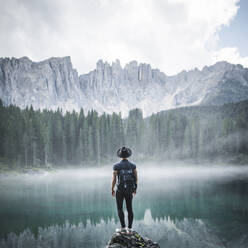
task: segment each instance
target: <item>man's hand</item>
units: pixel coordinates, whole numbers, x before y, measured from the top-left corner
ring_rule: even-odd
[[[115,190],[112,190],[112,196],[115,197]]]
[[[136,194],[136,190],[132,193],[134,197]]]

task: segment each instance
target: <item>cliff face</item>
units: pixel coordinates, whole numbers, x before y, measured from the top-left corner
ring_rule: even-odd
[[[95,70],[86,75],[81,75],[79,79],[82,88],[86,95],[94,101],[106,111],[127,113],[129,109],[137,107],[142,109],[145,116],[151,115],[154,112],[178,107],[202,104],[221,104],[240,101],[248,98],[248,70],[239,65],[233,65],[226,62],[220,62],[210,67],[206,67],[201,71],[197,69],[188,72],[184,71],[174,76],[167,76],[158,70],[152,69],[150,65],[144,64],[139,64],[133,60],[122,69],[118,60],[111,65],[99,61]],[[97,108],[96,104],[94,107]]]
[[[97,64],[97,69],[86,75],[82,75],[79,77],[80,85],[84,92],[93,104],[95,108],[102,105],[102,109],[108,112],[118,112],[120,111],[126,115],[130,109],[137,107],[142,108],[145,114],[146,115],[151,113],[152,111],[157,112],[158,110],[157,102],[164,95],[165,91],[164,87],[166,78],[165,74],[157,70],[152,69],[150,65],[144,64],[138,65],[137,61],[132,61],[123,68],[120,66],[120,62],[118,60],[111,65],[100,60]]]
[[[14,58],[4,58],[0,59],[0,97],[6,105],[15,104],[23,108],[32,104],[34,109],[43,108],[57,109],[58,106],[65,110],[78,110],[81,106],[86,111],[94,109],[101,113],[105,112],[109,113],[121,111],[124,118],[130,109],[137,108],[142,108],[144,116],[148,116],[155,112],[178,107],[202,104],[220,104],[248,99],[248,69],[244,68],[240,65],[233,65],[226,62],[219,62],[212,66],[204,67],[202,71],[197,69],[186,72],[186,70],[174,76],[167,76],[162,72],[157,69],[152,69],[149,64],[139,64],[135,61],[130,62],[122,68],[118,60],[110,64],[101,60],[97,62],[96,69],[84,75],[78,76],[77,71],[73,69],[70,57],[58,58],[51,58],[41,62],[33,62],[26,57],[18,59]]]
[[[70,57],[60,58],[53,58],[37,63],[33,62],[26,57],[24,57],[19,59],[11,58],[0,59],[0,96],[5,104],[15,104],[23,108],[32,105],[35,109],[42,108],[40,109],[47,108],[56,109],[58,106],[70,110],[71,108],[80,109],[80,102],[84,102],[85,98],[80,90],[80,87],[77,72],[72,67]]]

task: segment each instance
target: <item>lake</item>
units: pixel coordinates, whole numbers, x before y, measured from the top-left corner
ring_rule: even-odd
[[[248,168],[227,166],[223,167],[214,166],[196,167],[191,166],[159,167],[150,165],[143,168],[137,166],[139,180],[137,194],[133,199],[134,218],[133,229],[159,243],[161,247],[199,248],[204,247],[248,247]],[[32,175],[28,174],[18,175],[0,175],[0,247],[21,247],[25,248],[32,247],[58,247],[62,248],[77,247],[105,247],[114,230],[120,226],[118,220],[115,199],[111,195],[112,166],[107,166],[103,168],[85,169],[66,169],[53,172]]]

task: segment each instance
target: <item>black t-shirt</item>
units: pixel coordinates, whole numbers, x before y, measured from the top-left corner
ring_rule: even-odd
[[[132,169],[134,171],[135,168],[136,170],[136,166],[135,164],[130,162],[129,160],[125,159],[123,160],[122,160],[118,163],[114,164],[113,169],[113,170],[117,171],[118,181],[118,185],[120,181],[119,175],[120,170],[124,169],[128,169],[128,170]]]

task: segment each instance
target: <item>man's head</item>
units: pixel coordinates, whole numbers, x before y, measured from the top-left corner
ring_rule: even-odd
[[[124,147],[119,148],[117,151],[117,156],[123,159],[125,159],[131,156],[132,154],[131,148],[130,150],[129,148],[122,146]]]

